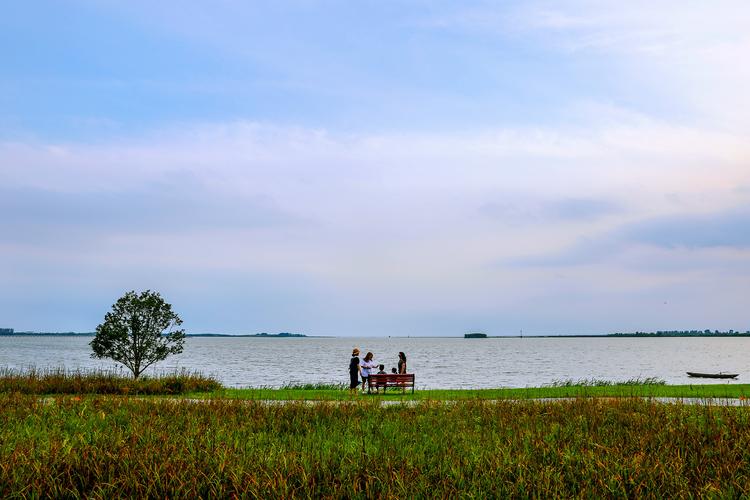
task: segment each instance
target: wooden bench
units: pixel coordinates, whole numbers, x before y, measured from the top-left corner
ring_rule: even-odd
[[[374,388],[378,393],[380,388],[383,388],[383,394],[388,387],[401,388],[404,393],[407,388],[411,387],[411,392],[414,393],[415,381],[415,374],[392,374],[371,374],[368,378],[368,393]]]

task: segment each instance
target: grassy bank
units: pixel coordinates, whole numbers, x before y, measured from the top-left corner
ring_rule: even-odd
[[[381,497],[385,498],[535,496],[637,497],[738,496],[750,494],[750,414],[746,408],[661,405],[638,399],[604,400],[590,399],[556,402],[485,402],[478,400],[450,403],[424,402],[414,406],[380,406],[373,404],[313,405],[301,404],[271,405],[256,402],[215,400],[201,404],[162,399],[64,397],[43,401],[35,397],[0,394],[0,496],[180,497],[240,495],[265,498],[310,497]]]
[[[280,388],[257,388],[235,389],[224,388],[215,378],[189,371],[143,376],[136,380],[123,371],[68,371],[61,369],[29,370],[21,371],[0,369],[0,392],[42,395],[73,394],[130,395],[176,395],[194,398],[215,398],[257,400],[300,400],[347,401],[353,399],[345,385],[308,384],[287,386]],[[661,397],[684,398],[750,398],[750,384],[666,385],[662,381],[651,379],[635,379],[619,383],[599,380],[561,381],[545,387],[480,389],[417,389],[413,395],[408,389],[405,393],[391,388],[383,395],[356,395],[356,399],[414,400],[521,399],[591,397]]]
[[[397,390],[389,390],[383,395],[360,395],[355,397],[361,399],[384,399],[388,400],[411,399],[417,400],[516,399],[547,398],[604,397],[660,397],[683,398],[743,398],[750,397],[750,384],[673,385],[651,384],[629,384],[589,385],[579,384],[529,388],[467,389],[462,390],[442,389],[435,390],[417,389],[413,395],[408,391],[404,394]],[[276,389],[225,389],[201,395],[195,393],[194,397],[216,397],[257,400],[351,400],[348,390],[334,386],[311,386],[306,388],[298,387],[291,387]]]
[[[0,368],[0,392],[14,392],[24,394],[46,395],[55,394],[110,394],[133,395],[161,395],[195,393],[220,390],[223,386],[215,379],[196,372],[182,371],[151,376],[142,376],[136,381],[129,375],[119,371],[110,370],[76,371],[61,369],[32,369],[21,371]]]

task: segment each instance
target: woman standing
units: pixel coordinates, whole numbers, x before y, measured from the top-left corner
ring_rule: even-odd
[[[360,365],[360,361],[359,357],[360,352],[358,348],[354,348],[352,352],[352,357],[350,361],[349,369],[350,377],[350,393],[355,396],[357,388],[359,384],[359,377],[362,373],[362,369]]]
[[[369,376],[372,370],[378,366],[373,360],[373,352],[367,352],[361,365],[362,369],[362,390],[363,392],[370,387],[368,387]]]
[[[398,371],[399,374],[406,374],[407,372],[407,367],[406,356],[404,352],[399,352]]]

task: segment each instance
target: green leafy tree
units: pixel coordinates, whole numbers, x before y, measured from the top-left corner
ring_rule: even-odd
[[[176,328],[183,322],[168,303],[158,293],[147,290],[139,294],[134,291],[128,292],[115,303],[106,315],[103,323],[97,326],[95,338],[90,342],[93,351],[92,358],[109,358],[126,366],[136,379],[152,364],[165,359],[168,355],[182,352],[185,338],[185,330]]]

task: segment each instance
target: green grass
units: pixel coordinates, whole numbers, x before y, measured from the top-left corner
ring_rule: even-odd
[[[618,497],[740,497],[750,495],[750,412],[747,407],[664,405],[637,398],[563,400],[558,402],[498,401],[421,402],[416,405],[379,406],[372,398],[361,404],[266,404],[254,401],[216,400],[200,403],[173,400],[91,396],[45,398],[0,393],[0,497],[161,497],[180,498],[213,497],[289,498],[300,497],[357,498]]]
[[[591,386],[632,386],[651,385],[662,386],[667,384],[664,380],[654,377],[638,378],[632,378],[625,381],[615,381],[603,379],[584,379],[576,380],[570,379],[556,380],[547,386],[551,387]]]
[[[121,371],[111,370],[96,370],[88,371],[57,369],[30,369],[21,371],[4,368],[0,370],[0,392],[15,392],[25,394],[47,395],[54,394],[85,394],[162,395],[207,392],[219,390],[223,387],[216,379],[194,372],[184,370],[171,373],[162,373],[155,376],[143,375],[136,380]]]
[[[189,371],[143,376],[137,380],[120,371],[69,371],[58,369],[16,371],[7,369],[0,369],[0,392],[13,392],[42,395],[71,394],[154,395],[170,395],[193,398],[220,398],[254,400],[301,400],[346,401],[353,399],[345,384],[317,384],[287,385],[280,388],[258,388],[236,389],[223,388],[215,378]],[[556,381],[546,387],[524,388],[471,389],[416,389],[414,394],[395,389],[388,389],[385,395],[356,395],[354,399],[416,400],[519,399],[593,397],[662,397],[685,398],[741,398],[750,397],[750,384],[666,385],[662,380],[647,378],[616,382],[595,379]]]
[[[354,398],[361,400],[379,399],[394,400],[450,400],[483,399],[487,400],[504,399],[566,398],[587,397],[637,397],[704,398],[743,398],[750,397],[750,384],[669,385],[656,383],[618,383],[607,385],[559,385],[531,388],[463,389],[416,389],[414,394],[407,390],[405,394],[398,390],[388,390],[385,395],[359,395]],[[313,388],[291,387],[278,389],[268,388],[242,389],[225,389],[208,393],[190,395],[196,397],[208,397],[259,400],[327,400],[345,401],[352,399],[348,391],[343,388],[322,386]]]

